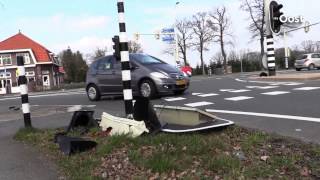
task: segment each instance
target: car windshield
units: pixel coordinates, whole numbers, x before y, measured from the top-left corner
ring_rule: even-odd
[[[307,55],[300,55],[298,58],[298,60],[305,59],[309,56]]]
[[[164,63],[164,62],[154,57],[148,55],[140,54],[136,54],[132,55],[132,56],[136,62],[140,63],[141,64],[160,64]]]

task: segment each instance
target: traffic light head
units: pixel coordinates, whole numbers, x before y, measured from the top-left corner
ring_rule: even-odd
[[[114,43],[113,47],[114,51],[114,54],[113,54],[117,60],[121,60],[120,51],[120,41],[119,36],[114,36],[112,39],[113,43]]]
[[[276,1],[272,1],[269,6],[270,10],[270,27],[272,32],[275,33],[279,33],[283,24],[280,19],[280,17],[284,14],[280,11],[283,7],[283,5],[282,4],[278,4]]]

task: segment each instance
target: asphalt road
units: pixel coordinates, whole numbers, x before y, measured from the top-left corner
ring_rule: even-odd
[[[247,79],[254,74],[248,73],[245,74],[236,74],[224,76],[202,77],[192,77],[191,86],[185,94],[180,96],[166,96],[151,101],[155,104],[196,107],[212,113],[219,117],[233,121],[238,125],[296,138],[307,142],[311,142],[320,144],[319,134],[320,130],[320,112],[319,108],[320,94],[320,81],[286,82],[261,82]],[[26,180],[41,179],[58,179],[59,176],[54,165],[41,156],[33,149],[12,140],[12,136],[19,128],[23,126],[22,114],[19,108],[21,105],[19,94],[14,96],[0,96],[0,147],[0,157],[3,161],[0,164],[0,179],[8,180],[13,179],[22,179]],[[124,116],[124,105],[121,97],[107,97],[97,102],[92,102],[87,99],[85,91],[81,89],[76,90],[55,92],[33,93],[29,95],[31,107],[32,122],[34,127],[43,128],[47,128],[64,127],[68,125],[71,119],[73,111],[79,108],[91,109],[95,110],[95,117],[100,118],[102,112],[107,112],[117,116]],[[284,74],[289,73],[297,73],[293,71],[283,71],[278,73]]]

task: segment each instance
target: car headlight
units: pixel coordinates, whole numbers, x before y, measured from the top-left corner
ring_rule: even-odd
[[[166,74],[158,72],[153,72],[152,71],[151,76],[158,78],[164,79],[168,79],[169,78]]]

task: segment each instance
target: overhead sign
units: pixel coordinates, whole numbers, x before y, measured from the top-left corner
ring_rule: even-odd
[[[280,21],[283,23],[303,23],[305,21],[303,16],[292,17],[283,15],[281,16],[280,17]]]
[[[174,31],[175,33],[174,28],[163,28],[161,32],[164,33],[174,33]]]

